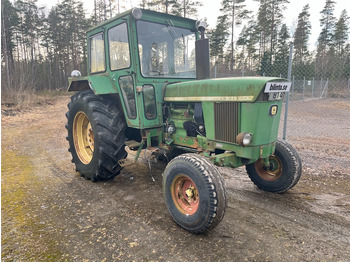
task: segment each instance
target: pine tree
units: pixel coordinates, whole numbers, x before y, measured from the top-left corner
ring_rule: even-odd
[[[192,18],[197,16],[198,10],[197,8],[203,4],[199,1],[195,0],[177,0],[175,1],[171,1],[175,3],[173,3],[173,8],[171,12],[172,14],[184,17],[190,17]]]
[[[18,16],[14,7],[9,0],[2,0],[1,3],[1,52],[3,60],[5,63],[6,78],[2,77],[2,86],[7,86],[9,89],[11,85],[11,76],[13,75],[14,67],[14,57],[13,57],[15,46],[15,33],[16,27],[18,23]],[[6,82],[3,81],[6,79]],[[6,83],[6,85],[3,84]]]
[[[288,68],[289,47],[289,45],[288,41],[290,37],[286,24],[283,24],[278,34],[278,36],[276,52],[274,64],[274,70],[273,75],[276,76],[282,76],[286,78],[287,78]]]
[[[335,25],[335,29],[332,41],[334,43],[336,54],[339,56],[343,56],[344,54],[345,49],[347,41],[349,38],[349,28],[348,24],[349,18],[347,14],[347,11],[344,9],[341,14],[339,19],[336,23]]]
[[[176,0],[149,0],[147,1],[142,1],[141,5],[144,8],[148,7],[149,8],[156,11],[161,12],[168,13],[166,14],[172,13],[172,9],[175,4],[176,4]]]
[[[329,49],[332,43],[333,38],[333,34],[335,27],[335,22],[334,11],[335,1],[331,0],[326,0],[326,3],[324,9],[320,12],[322,16],[320,20],[320,24],[322,28],[321,32],[318,39],[318,56],[322,56],[323,57]]]
[[[144,9],[146,8],[147,4],[147,0],[141,0],[140,5],[141,8]]]
[[[67,85],[67,78],[73,69],[78,69],[84,74],[86,74],[86,29],[91,26],[85,16],[82,1],[64,0],[62,3],[52,8],[44,24],[45,26],[42,37],[43,39],[42,44],[46,49],[48,62],[50,65],[48,74],[52,75],[52,80],[50,80],[50,87],[55,89]]]
[[[86,73],[86,31],[91,25],[85,17],[83,5],[81,1],[67,0],[62,0],[61,4],[56,5],[48,11],[38,7],[35,0],[16,0],[13,5],[9,0],[4,0],[2,3],[2,44],[1,49],[3,61],[2,69],[2,79],[6,86],[10,86],[13,90],[12,91],[21,93],[50,88],[51,89],[61,88],[67,86],[67,79],[72,69],[78,69]],[[13,97],[26,97],[14,95]]]
[[[223,63],[224,53],[224,48],[227,42],[227,38],[229,35],[226,24],[226,16],[219,16],[217,20],[217,24],[215,29],[211,31],[210,38],[210,53],[211,57],[214,61],[215,64],[222,63]]]
[[[259,42],[259,36],[256,29],[257,27],[257,22],[254,20],[252,20],[248,22],[247,26],[244,27],[241,32],[239,38],[237,42],[237,46],[241,46],[242,48],[242,52],[244,56],[241,55],[241,62],[243,66],[242,70],[247,71],[251,74],[255,70],[255,66],[259,57],[257,53],[257,45]]]
[[[165,12],[165,13],[169,14],[170,13],[174,13],[171,10],[173,9],[175,4],[176,4],[177,1],[175,0],[162,0],[160,1],[163,6],[164,6]]]
[[[268,41],[269,33],[269,24],[268,3],[263,1],[260,4],[257,17],[257,25],[256,29],[259,34],[259,39],[260,37],[259,44],[259,57],[263,57],[262,56],[268,48],[266,46]]]
[[[110,11],[109,13],[108,9],[109,11],[109,4],[105,1],[107,0],[94,0],[94,16],[93,18],[95,25],[101,23],[109,18]]]
[[[37,40],[38,32],[38,28],[41,23],[39,16],[39,10],[36,4],[37,0],[31,0],[23,1],[19,0],[15,2],[15,7],[17,11],[19,18],[19,22],[18,29],[20,34],[18,36],[20,41],[21,47],[21,57],[27,62],[31,61],[32,65],[38,53]]]
[[[220,10],[224,15],[226,18],[226,24],[231,30],[230,34],[231,38],[230,43],[230,71],[233,72],[234,62],[234,53],[235,31],[235,26],[241,25],[243,21],[244,20],[249,18],[249,16],[250,12],[246,9],[246,5],[244,4],[245,0],[222,0],[221,4],[222,8]]]
[[[308,45],[309,35],[310,37],[311,31],[311,24],[309,20],[310,15],[309,10],[309,6],[308,4],[303,7],[303,8],[302,12],[298,15],[298,22],[296,30],[294,34],[294,61],[297,63],[301,63],[307,60],[309,56]]]
[[[330,48],[330,52],[334,52],[332,59],[329,59],[329,67],[328,69],[333,78],[340,78],[347,73],[344,73],[348,70],[349,66],[348,64],[350,56],[349,49],[349,43],[347,43],[349,38],[349,29],[348,22],[349,18],[347,14],[346,10],[343,10],[338,20],[335,25],[335,30],[332,39],[332,47]]]
[[[125,0],[117,0],[116,5],[115,7],[114,4],[114,0],[108,0],[109,4],[109,6],[110,18],[114,16],[114,9],[116,9],[117,14],[120,14],[124,10],[126,9]]]
[[[320,20],[320,24],[322,29],[318,39],[317,54],[316,58],[317,71],[319,76],[322,77],[330,76],[329,68],[331,59],[334,55],[335,50],[333,44],[335,26],[336,20],[334,14],[335,1],[331,0],[326,0],[325,6],[321,12],[320,12],[322,16]]]
[[[275,46],[277,43],[277,34],[279,26],[282,22],[283,18],[283,10],[287,7],[285,6],[290,0],[254,0],[260,2],[260,5],[258,13],[258,27],[257,29],[260,34],[260,43],[259,52],[260,56],[269,57],[270,59],[270,64],[272,64],[274,54]]]

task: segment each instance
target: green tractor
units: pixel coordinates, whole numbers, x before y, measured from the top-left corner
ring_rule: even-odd
[[[227,195],[224,181],[217,166],[236,168],[244,165],[252,182],[259,188],[266,191],[281,193],[295,186],[301,176],[301,161],[295,149],[287,143],[277,139],[283,96],[290,88],[290,83],[285,79],[269,77],[258,77],[210,79],[209,60],[209,42],[204,38],[205,24],[190,19],[134,8],[90,29],[87,33],[88,67],[88,76],[82,76],[76,69],[69,80],[69,91],[76,91],[68,105],[67,124],[69,147],[76,170],[85,178],[94,181],[110,179],[118,175],[124,166],[135,163],[143,149],[152,151],[153,155],[168,162],[163,175],[163,187],[165,202],[172,217],[183,228],[193,233],[203,233],[215,227],[223,219],[227,205]],[[127,158],[126,147],[137,152],[133,159]]]

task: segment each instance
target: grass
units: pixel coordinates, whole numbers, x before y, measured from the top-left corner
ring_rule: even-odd
[[[11,91],[5,89],[1,94],[1,104],[3,110],[7,110],[11,109],[16,110],[28,109],[34,106],[38,105],[42,105],[48,103],[53,100],[57,99],[59,97],[68,95],[68,93],[65,89],[53,90],[46,90],[35,92],[37,91],[29,91],[27,90],[23,91],[9,90]]]
[[[2,164],[1,169],[1,177],[2,181],[1,192],[1,235],[2,249],[1,253],[2,261],[26,261],[50,261],[54,260],[62,255],[53,239],[44,233],[44,225],[41,223],[40,218],[33,208],[41,205],[37,197],[43,186],[44,181],[37,178],[34,174],[33,166],[28,156],[17,155],[14,151],[3,148],[1,159]]]

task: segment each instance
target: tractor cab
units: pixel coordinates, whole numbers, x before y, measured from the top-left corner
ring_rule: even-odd
[[[89,58],[88,62],[88,77],[77,77],[70,78],[69,91],[78,91],[91,88],[96,95],[109,94],[115,93],[119,94],[128,127],[142,129],[162,126],[163,121],[162,114],[162,105],[165,88],[169,83],[196,80],[195,42],[198,37],[195,20],[188,19],[136,8],[121,14],[91,29],[87,33]]]

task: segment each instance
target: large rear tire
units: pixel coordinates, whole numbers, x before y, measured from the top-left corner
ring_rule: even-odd
[[[204,233],[218,225],[224,216],[227,205],[227,195],[224,181],[218,169],[206,158],[198,155],[189,153],[190,154],[183,154],[173,159],[167,166],[163,175],[163,189],[166,204],[171,215],[178,224],[189,232],[198,234]]]
[[[66,127],[68,134],[67,139],[69,143],[69,151],[72,155],[72,161],[75,165],[78,172],[87,179],[94,181],[111,179],[120,173],[121,167],[118,162],[121,159],[126,158],[127,154],[125,150],[125,144],[126,138],[124,133],[126,126],[123,115],[116,105],[116,100],[113,101],[112,96],[97,96],[90,90],[78,92],[71,97],[71,101],[68,105],[69,110],[66,115],[68,121]]]
[[[270,165],[270,169],[265,168],[263,164],[263,160],[259,159],[254,163],[247,165],[246,168],[248,174],[252,182],[259,188],[266,191],[277,193],[282,193],[294,187],[298,182],[300,178],[302,170],[302,163],[300,158],[297,152],[291,145],[284,141],[277,140],[276,145],[275,154],[269,157]]]

